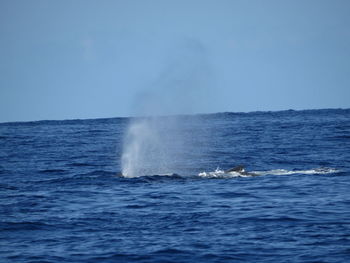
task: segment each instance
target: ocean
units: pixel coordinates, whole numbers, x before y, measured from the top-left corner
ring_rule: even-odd
[[[0,123],[0,262],[148,262],[350,262],[350,109],[324,109],[318,110],[185,115],[150,118],[126,118]],[[245,172],[227,170],[238,165],[245,166]]]

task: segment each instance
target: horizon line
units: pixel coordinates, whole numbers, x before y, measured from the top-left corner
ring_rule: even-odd
[[[274,110],[267,110],[245,111],[227,111],[200,113],[194,113],[172,114],[168,114],[160,115],[162,114],[154,115],[142,115],[120,116],[108,117],[86,118],[78,118],[56,119],[42,119],[38,120],[10,121],[0,122],[0,124],[26,123],[37,122],[45,122],[50,121],[54,122],[67,121],[85,121],[92,120],[115,119],[119,119],[142,118],[153,118],[151,117],[160,118],[168,117],[185,116],[207,115],[218,114],[224,114],[229,113],[240,114],[263,113],[281,112],[288,111],[305,111],[328,110],[350,110],[350,108],[343,108],[322,108],[300,109],[296,109]]]

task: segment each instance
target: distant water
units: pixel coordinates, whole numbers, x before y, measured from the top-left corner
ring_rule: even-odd
[[[133,166],[133,154],[125,155],[127,147],[124,140],[130,123],[134,121],[126,118],[10,123],[0,123],[0,262],[247,262],[350,262],[350,110],[333,110],[285,111],[277,112],[228,113],[188,116],[165,117],[156,121],[165,124],[174,117],[176,121],[157,130],[159,139],[150,157],[149,147],[153,146],[145,143],[139,159],[138,170],[133,169],[132,178],[120,176],[122,155],[127,156],[127,167]],[[246,176],[223,172],[236,165],[245,165],[248,172],[253,172],[260,176]],[[147,173],[159,170],[158,175]]]

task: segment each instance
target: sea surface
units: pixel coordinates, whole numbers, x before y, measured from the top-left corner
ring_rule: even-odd
[[[0,123],[0,262],[173,262],[350,262],[350,109],[238,113],[225,113],[164,117],[149,120],[123,118],[5,123]],[[224,172],[237,165],[244,165],[248,174]],[[140,123],[136,131],[131,129],[135,124]]]

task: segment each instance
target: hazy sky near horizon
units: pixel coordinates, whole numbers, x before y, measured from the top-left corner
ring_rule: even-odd
[[[169,0],[113,0],[109,1],[69,0],[52,1],[48,0],[0,0],[0,122],[51,119],[94,118],[157,114],[200,113],[231,111],[235,112],[246,111],[326,108],[350,108],[350,0],[276,0],[272,1],[246,0],[217,0],[213,1]]]

